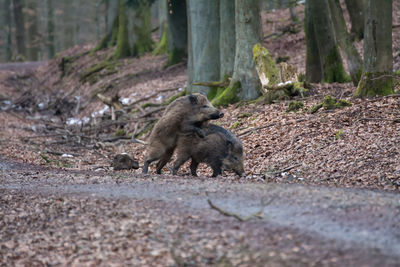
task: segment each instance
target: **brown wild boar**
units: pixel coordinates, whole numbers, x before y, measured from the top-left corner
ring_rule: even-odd
[[[172,102],[166,109],[163,115],[155,125],[150,135],[146,152],[144,164],[142,171],[143,173],[147,173],[149,164],[154,161],[159,160],[157,164],[156,172],[161,174],[161,170],[170,159],[176,146],[179,134],[180,135],[194,134],[202,138],[206,135],[200,127],[206,121],[223,117],[223,114],[218,109],[214,108],[205,96],[196,93],[188,96],[181,97]]]
[[[213,170],[213,178],[221,174],[222,170],[233,170],[237,174],[241,176],[244,172],[243,161],[243,148],[241,140],[229,131],[219,126],[212,124],[208,124],[202,128],[206,135],[204,138],[200,138],[195,135],[180,136],[177,145],[177,157],[173,167],[173,174],[176,174],[180,166],[190,158],[192,161],[190,167],[192,175],[197,177],[197,168],[199,163],[207,163]]]

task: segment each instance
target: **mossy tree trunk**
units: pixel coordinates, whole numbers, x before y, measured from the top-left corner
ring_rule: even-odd
[[[40,39],[38,32],[38,24],[37,11],[38,13],[37,6],[37,2],[33,0],[28,0],[30,1],[26,1],[26,5],[27,9],[26,15],[28,28],[27,27],[28,33],[28,50],[29,60],[36,61],[39,59],[39,55],[40,47],[39,45]]]
[[[49,59],[53,58],[55,54],[55,28],[54,17],[53,4],[53,0],[46,0],[47,16],[47,55]]]
[[[186,55],[187,51],[187,46],[188,40],[187,38],[188,32],[187,13],[186,0],[168,0],[168,10],[167,14],[168,24],[168,50],[169,58],[167,64],[167,66],[175,64],[181,62]]]
[[[346,28],[346,23],[344,18],[342,9],[339,0],[328,0],[329,6],[337,40],[338,44],[342,51],[348,65],[349,73],[354,85],[357,86],[362,72],[362,61],[360,56],[351,39],[351,37]]]
[[[393,93],[393,79],[392,75],[393,69],[392,42],[392,1],[386,0],[384,1],[366,0],[365,11],[366,20],[364,36],[364,58],[363,73],[360,82],[354,96],[366,96],[387,95]]]
[[[318,46],[319,53],[323,76],[322,81],[330,83],[333,82],[344,82],[349,81],[345,71],[336,41],[332,20],[327,0],[308,0],[311,13],[309,16],[312,16],[312,20],[314,25],[314,31]]]
[[[363,38],[364,34],[364,28],[365,14],[364,1],[366,0],[345,0],[346,6],[349,13],[351,24],[351,32],[354,37],[356,40],[360,40]]]
[[[24,26],[25,22],[23,12],[22,13],[23,7],[23,1],[21,0],[13,0],[13,8],[14,22],[16,30],[15,36],[16,36],[17,53],[21,56],[26,57],[25,34],[25,30]]]
[[[318,46],[317,39],[315,31],[313,19],[313,15],[311,9],[310,1],[307,0],[305,4],[305,16],[304,25],[306,40],[306,80],[309,82],[320,82],[323,78],[323,69],[320,58],[320,54]]]
[[[219,80],[220,70],[219,39],[219,1],[211,0],[187,0],[188,28],[189,44],[188,51],[189,55],[188,70],[188,80],[187,91],[190,93],[197,92],[207,95],[209,92],[210,88],[206,86],[193,85],[193,83],[200,82],[216,81]]]
[[[114,0],[107,0],[106,2],[105,0],[106,8],[106,33],[95,48],[94,47],[94,51],[97,51],[106,48],[111,47],[115,45],[117,40],[118,32],[119,19],[118,14],[118,1]]]
[[[135,39],[132,50],[132,56],[141,56],[147,52],[152,51],[154,43],[151,37],[151,14],[150,5],[148,1],[144,0],[140,0],[138,9],[136,11],[133,33],[135,35]]]
[[[221,81],[225,80],[233,75],[235,54],[236,41],[235,26],[235,1],[231,0],[220,0],[220,79]]]
[[[131,55],[131,51],[129,43],[128,24],[127,18],[126,16],[125,5],[123,1],[124,0],[118,0],[118,31],[116,44],[116,48],[114,54],[114,59],[119,59],[130,56]]]
[[[167,0],[160,0],[157,2],[158,8],[158,17],[160,30],[159,41],[156,45],[152,53],[154,55],[158,55],[167,54],[168,52],[168,32],[167,11],[168,13],[167,4]]]

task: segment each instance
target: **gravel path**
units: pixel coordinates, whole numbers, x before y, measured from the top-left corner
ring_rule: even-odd
[[[125,172],[110,172],[66,171],[4,161],[0,165],[0,262],[2,266],[23,265],[60,265],[79,266],[83,265],[184,266],[190,265],[253,266],[314,266],[326,265],[333,266],[398,266],[400,262],[400,195],[393,193],[352,189],[303,186],[298,185],[239,183],[221,179],[149,175],[144,176]],[[209,207],[207,199],[222,210],[244,217],[259,212],[265,204],[263,215],[243,222],[224,215]]]

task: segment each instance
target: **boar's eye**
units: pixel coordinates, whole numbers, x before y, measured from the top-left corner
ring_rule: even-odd
[[[203,105],[202,108],[208,108],[208,106],[207,105]]]

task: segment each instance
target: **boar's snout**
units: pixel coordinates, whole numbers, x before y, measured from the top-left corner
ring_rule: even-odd
[[[210,119],[218,119],[223,117],[224,115],[225,114],[221,112],[217,110],[217,111],[213,113],[210,115]]]

